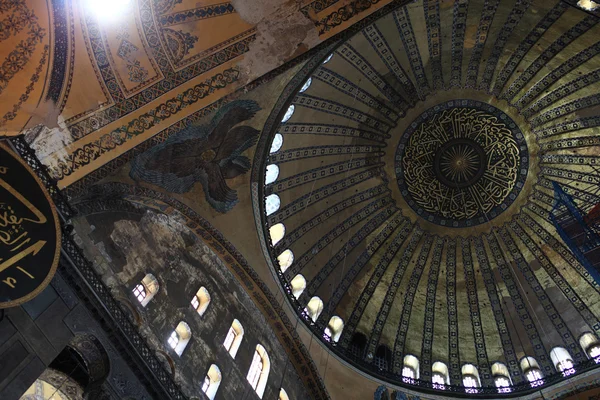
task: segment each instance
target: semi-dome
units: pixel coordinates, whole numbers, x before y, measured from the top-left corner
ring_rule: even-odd
[[[437,2],[420,0],[393,10],[355,35],[308,61],[284,91],[267,124],[254,161],[262,176],[255,198],[268,261],[302,320],[335,354],[370,375],[402,386],[482,395],[511,395],[556,381],[592,366],[590,345],[579,339],[599,337],[600,296],[595,277],[598,213],[598,182],[600,107],[600,29],[598,16],[566,1],[533,1]]]

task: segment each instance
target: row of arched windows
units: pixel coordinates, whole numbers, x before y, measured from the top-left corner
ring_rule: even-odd
[[[252,362],[247,375],[247,380],[260,398],[264,393],[270,369],[270,359],[263,345],[257,344]],[[133,288],[132,292],[141,305],[145,307],[159,291],[159,285],[157,280],[152,274],[148,274]],[[188,324],[184,321],[180,321],[167,339],[168,344],[178,356],[182,355],[192,336],[192,332]],[[234,319],[222,345],[234,360],[244,335],[244,329],[239,320]],[[222,379],[221,371],[217,365],[212,363],[203,382],[202,389],[209,399],[213,400],[216,394]],[[192,306],[201,317],[206,312],[211,300],[210,295],[205,287],[200,287],[190,302]],[[281,388],[279,400],[289,400],[288,394]]]
[[[526,356],[521,359],[520,364],[521,371],[532,387],[537,387],[544,383],[542,371],[536,360],[532,357]],[[550,353],[550,357],[556,369],[565,376],[571,375],[575,372],[573,360],[568,351],[561,347],[554,347]],[[510,393],[512,382],[507,366],[499,361],[491,365],[491,371],[494,383],[499,393]],[[464,364],[461,369],[462,383],[467,393],[478,393],[477,388],[481,387],[481,381],[477,368],[471,364]],[[436,361],[431,368],[431,382],[434,389],[445,390],[450,383],[449,371],[447,365],[440,361]],[[403,382],[410,384],[416,384],[415,380],[419,378],[419,359],[411,354],[404,356],[401,374]],[[600,341],[591,332],[581,335],[580,344],[588,356],[600,364]],[[393,353],[386,345],[380,345],[376,350],[373,360],[373,365],[384,371],[389,371],[392,365]],[[367,338],[363,335],[358,333],[353,336],[348,349],[348,355],[355,360],[361,360],[367,344]]]

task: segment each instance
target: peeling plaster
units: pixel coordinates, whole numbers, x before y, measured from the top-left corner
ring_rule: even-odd
[[[312,48],[321,42],[314,22],[307,18],[301,13],[298,2],[289,1],[282,4],[277,0],[258,0],[252,3],[245,0],[233,0],[232,2],[238,13],[247,23],[257,25],[257,38],[250,46],[250,50],[245,56],[239,66],[246,81],[251,81],[278,67],[298,54]]]
[[[38,159],[52,171],[58,169],[58,164],[67,160],[68,156],[67,148],[73,141],[71,134],[66,125],[62,116],[58,116],[58,126],[52,127],[47,125],[41,124],[29,129],[23,131],[26,140],[31,147],[35,152]]]

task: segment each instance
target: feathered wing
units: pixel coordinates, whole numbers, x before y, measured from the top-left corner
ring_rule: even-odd
[[[218,149],[215,159],[220,160],[226,159],[237,156],[247,149],[255,144],[258,138],[260,132],[254,128],[247,126],[238,126],[227,132],[221,145]]]
[[[205,164],[201,157],[202,153],[206,150],[206,140],[204,139],[192,139],[177,143],[168,144],[167,146],[156,153],[146,164],[146,168],[159,172],[166,173],[172,173],[179,177],[187,176],[193,174],[195,169]]]
[[[221,169],[217,164],[212,163],[208,163],[205,169],[207,181],[206,184],[207,195],[221,203],[229,203],[237,201],[237,193],[228,187],[222,174]]]
[[[231,179],[248,172],[251,167],[250,161],[247,157],[243,156],[239,156],[232,158],[225,161],[221,164],[221,170],[223,175],[225,179]]]
[[[216,122],[214,127],[208,137],[208,144],[209,148],[215,148],[220,146],[225,138],[228,132],[236,125],[247,120],[251,119],[260,108],[244,106],[246,104],[242,104],[233,106],[221,115],[215,117]]]

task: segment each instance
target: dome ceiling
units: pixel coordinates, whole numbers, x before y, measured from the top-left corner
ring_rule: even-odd
[[[391,12],[336,48],[316,69],[299,73],[294,90],[282,94],[290,98],[284,109],[273,111],[285,117],[270,137],[261,139],[271,154],[254,164],[267,172],[261,208],[266,239],[273,243],[267,250],[299,313],[315,295],[323,301],[322,312],[303,317],[307,324],[325,327],[333,316],[341,317],[344,327],[333,350],[349,359],[358,333],[365,335],[365,351],[354,355],[355,365],[374,375],[399,382],[406,354],[418,358],[420,380],[431,381],[434,362],[447,364],[450,384],[461,385],[464,364],[476,365],[482,386],[494,386],[492,366],[496,361],[506,365],[513,385],[526,380],[519,364],[524,355],[535,358],[544,376],[557,373],[549,353],[557,346],[567,349],[576,365],[588,359],[578,340],[586,331],[599,335],[600,296],[598,286],[551,222],[556,193],[566,193],[592,226],[593,208],[599,199],[600,54],[600,18],[564,1],[417,1]],[[304,290],[298,287],[299,273],[306,282]]]

